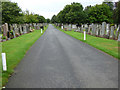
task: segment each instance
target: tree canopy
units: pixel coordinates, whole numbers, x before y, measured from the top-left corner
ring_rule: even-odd
[[[70,23],[75,24],[79,24],[84,23],[85,18],[85,14],[83,10],[83,6],[79,3],[77,3],[73,2],[73,3],[70,4],[72,5],[66,5],[63,10],[60,11],[57,15],[58,16],[53,16],[52,20],[53,22],[53,18],[55,22],[64,23],[68,23],[69,24]]]
[[[114,11],[113,20],[114,18],[114,23],[120,24],[120,0],[117,4],[117,7]]]
[[[52,19],[51,20],[52,23],[56,23],[57,22],[56,15],[53,15]]]
[[[20,18],[19,17],[23,16],[22,11],[18,6],[17,3],[9,2],[2,2],[2,23],[16,23],[20,21]]]
[[[66,24],[67,22],[67,24],[71,23],[72,24],[76,24],[80,25],[82,23],[89,23],[87,24],[94,23],[100,23],[104,22],[111,23],[120,23],[120,1],[119,1],[116,9],[114,10],[113,6],[113,2],[109,0],[108,1],[110,2],[108,2],[105,0],[103,3],[98,5],[97,3],[95,6],[91,6],[91,5],[86,7],[84,10],[83,7],[80,3],[76,3],[74,2],[69,5],[66,5],[58,14],[53,16],[51,20],[53,24],[54,22]]]
[[[50,19],[48,17],[46,20],[47,23],[50,23]]]
[[[109,6],[105,4],[100,4],[102,5],[96,5],[90,8],[89,8],[88,12],[88,16],[90,23],[100,23],[104,22],[104,21],[108,23],[112,23],[113,22],[112,18],[112,14],[113,14],[111,11]]]
[[[24,23],[45,23],[46,21],[46,19],[42,16],[37,14],[31,13],[27,10],[26,11],[22,11],[20,7],[19,7],[17,3],[12,2],[8,1],[10,2],[2,2],[2,23],[12,23],[10,24],[15,23],[21,24]]]
[[[113,9],[113,4],[112,2],[108,2],[105,0],[103,0],[105,1],[101,4],[93,6],[87,6],[84,10],[82,4],[80,3],[76,3],[74,2],[70,4],[65,6],[57,15],[53,15],[52,20],[51,18],[51,22],[50,19],[45,19],[44,16],[42,16],[38,14],[30,13],[27,9],[26,11],[22,11],[22,9],[17,5],[19,4],[10,1],[8,2],[2,2],[2,23],[19,23],[17,24],[24,23],[47,23],[45,22],[50,23],[50,22],[52,23],[56,23],[71,24],[69,23],[74,24],[82,25],[80,24],[84,23],[100,23],[104,22],[111,23],[120,23],[120,0],[117,4],[117,8],[115,9]]]

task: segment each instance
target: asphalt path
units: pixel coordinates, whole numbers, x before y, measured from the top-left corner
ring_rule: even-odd
[[[6,88],[117,88],[118,86],[118,60],[110,56],[105,53],[90,46],[56,29],[50,24],[48,28],[41,38],[39,38],[36,43],[32,46],[23,59],[20,63],[15,69],[15,73],[10,77],[8,82],[6,86]]]

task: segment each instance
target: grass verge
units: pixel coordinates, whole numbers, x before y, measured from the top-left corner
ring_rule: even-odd
[[[120,56],[118,54],[118,49],[120,48],[120,44],[118,47],[118,41],[109,39],[102,38],[89,35],[86,35],[87,37],[86,41],[82,40],[84,39],[84,34],[82,33],[72,31],[74,30],[70,31],[65,31],[60,28],[61,27],[56,27],[57,29],[75,38],[88,44],[102,51],[103,51],[108,54],[118,59],[120,59]]]
[[[2,58],[1,60],[2,56],[1,58],[2,48],[2,43],[0,43],[0,90],[2,87]]]
[[[22,59],[25,55],[26,53],[33,44],[37,41],[39,37],[44,33],[48,26],[44,28],[46,29],[42,31],[44,32],[41,34],[41,31],[39,30],[35,30],[34,32],[26,34],[16,38],[2,43],[2,52],[5,52],[6,53],[7,63],[7,70],[8,68],[7,72],[4,72],[3,70],[2,75],[2,86],[4,86],[8,81],[9,76],[14,72],[14,69]]]

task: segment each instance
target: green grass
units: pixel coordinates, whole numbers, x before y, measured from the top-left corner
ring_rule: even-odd
[[[88,44],[100,50],[105,52],[110,55],[116,58],[120,59],[120,56],[118,54],[118,49],[120,49],[120,44],[118,47],[118,41],[109,39],[102,38],[89,35],[87,35],[86,41],[82,40],[84,39],[84,34],[82,33],[72,31],[74,30],[70,31],[65,31],[58,27],[56,27],[56,28],[65,33],[75,38]]]
[[[22,59],[25,55],[26,53],[29,49],[36,41],[37,39],[38,41],[38,38],[42,35],[40,30],[35,30],[34,32],[26,34],[16,38],[2,43],[3,44],[2,47],[2,52],[5,52],[7,57],[7,68],[8,68],[7,72],[4,72],[3,70],[2,75],[2,86],[4,86],[8,81],[9,76],[14,72],[14,69]],[[48,26],[44,28],[46,29],[44,31],[43,29],[43,33],[44,33]]]
[[[2,48],[2,43],[0,43],[0,90],[2,87],[2,58],[1,60],[2,56],[1,58]]]

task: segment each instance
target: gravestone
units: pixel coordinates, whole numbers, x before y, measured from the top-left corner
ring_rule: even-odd
[[[68,29],[69,31],[73,30],[71,28],[71,24],[69,24]]]
[[[120,41],[120,34],[119,32],[118,41]]]
[[[13,27],[11,23],[10,26],[10,37],[11,39],[14,38],[13,33]]]
[[[116,31],[115,38],[117,40],[119,36],[120,29],[120,25],[118,25],[118,27]]]
[[[6,23],[2,26],[3,28],[3,36],[7,38],[8,26],[8,24]]]
[[[81,28],[79,27],[78,26],[78,31],[81,32]]]
[[[77,26],[76,25],[72,25],[72,29],[77,30]]]
[[[30,24],[29,24],[32,29],[33,29],[33,26],[31,22]]]
[[[118,41],[120,41],[120,25],[118,25],[119,29],[118,30]]]
[[[67,29],[68,25],[66,23],[64,26],[65,31],[67,31]]]
[[[22,30],[22,26],[20,24],[19,27],[21,36],[23,34]]]
[[[99,25],[98,34],[98,36],[101,36],[101,33],[102,29],[101,31],[102,27],[100,23]]]
[[[114,37],[114,26],[111,26],[110,37],[112,40]]]
[[[30,28],[29,24],[26,24],[26,30],[28,34],[30,32]]]
[[[96,24],[93,24],[92,22],[92,35],[95,35]]]
[[[37,24],[37,30],[40,30],[40,24]],[[43,25],[44,27],[44,24]]]
[[[83,32],[84,27],[85,26],[81,25],[81,32]]]
[[[89,25],[88,30],[88,34],[91,34],[91,25]]]
[[[104,37],[106,28],[106,22],[104,22],[103,21],[102,26],[101,36]]]
[[[109,38],[110,34],[110,24],[107,24],[106,27],[106,38]]]
[[[88,25],[86,24],[84,25],[86,33],[88,33]]]
[[[117,30],[117,24],[114,25],[115,30]]]
[[[15,28],[13,24],[13,37],[16,38],[15,32]]]
[[[95,32],[96,36],[100,36],[98,35],[99,29],[99,25],[97,23]]]
[[[26,34],[27,33],[27,29],[25,24],[23,27],[23,33]]]
[[[37,26],[35,22],[34,25],[35,30],[37,30]]]
[[[14,32],[15,30],[15,35],[18,37],[20,34],[20,32],[17,24],[13,24],[15,25]]]
[[[66,23],[64,26],[64,30],[67,31],[68,29],[68,25]]]
[[[40,24],[40,28],[43,30],[44,30],[44,26],[41,22]]]

